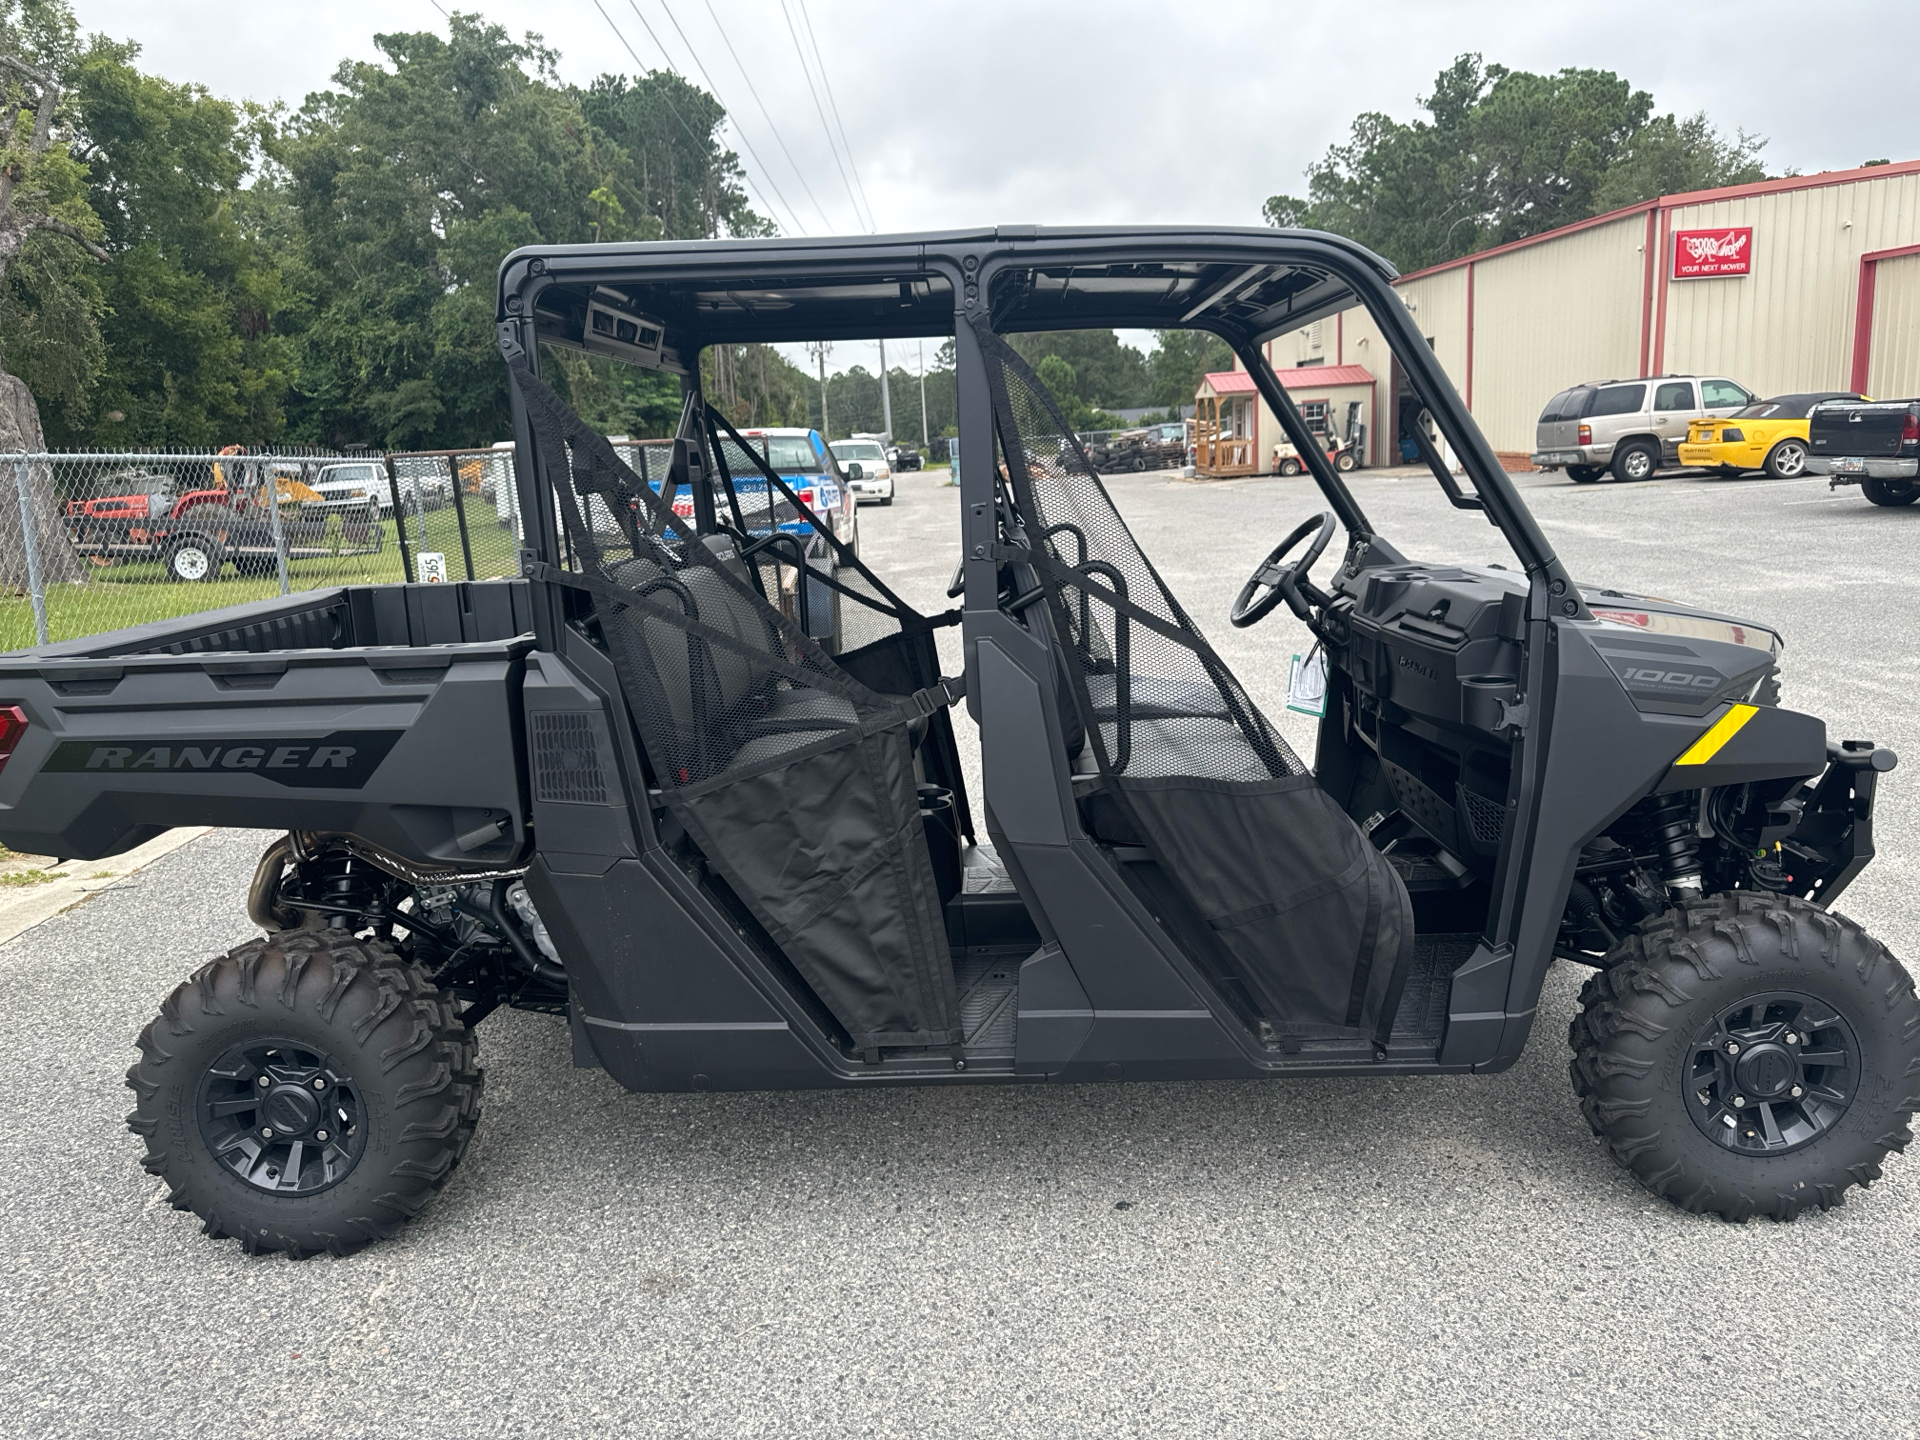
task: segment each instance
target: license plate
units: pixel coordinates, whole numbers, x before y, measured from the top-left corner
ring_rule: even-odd
[[[1831,467],[1832,473],[1841,474],[1855,474],[1864,473],[1865,463],[1863,459],[1858,457],[1840,457],[1832,460]]]

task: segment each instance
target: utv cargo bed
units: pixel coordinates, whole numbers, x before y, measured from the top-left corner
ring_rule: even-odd
[[[0,774],[0,842],[24,852],[90,860],[123,851],[174,825],[210,825],[348,832],[417,862],[472,866],[515,855],[525,837],[516,714],[522,660],[533,643],[525,581],[342,587],[247,604],[0,657],[0,686],[26,722]],[[376,770],[382,772],[379,804],[361,795]]]

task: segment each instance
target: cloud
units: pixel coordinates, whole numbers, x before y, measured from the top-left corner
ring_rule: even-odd
[[[1302,171],[1366,109],[1407,117],[1438,70],[1465,49],[1516,68],[1550,70],[1572,65],[1612,69],[1653,93],[1662,110],[1705,110],[1723,130],[1744,127],[1770,137],[1769,168],[1828,169],[1880,156],[1913,159],[1920,128],[1920,88],[1861,82],[1861,36],[1905,34],[1911,14],[1904,0],[1870,0],[1849,10],[1846,25],[1809,21],[1804,5],[1752,0],[1737,11],[1644,0],[1581,7],[1387,0],[1360,9],[1218,0],[1204,7],[1121,0],[1095,5],[1042,0],[925,0],[905,5],[806,0],[860,181],[883,232],[1015,222],[1256,224],[1266,195],[1303,189]],[[82,26],[141,42],[146,66],[226,95],[297,103],[346,57],[373,58],[375,30],[445,29],[432,0],[331,0],[327,5],[190,0],[78,0]],[[836,162],[779,0],[710,0],[665,0],[771,176],[747,162],[768,207],[785,218],[776,186],[811,233],[828,233],[798,178],[802,176],[838,231],[857,230],[854,177]],[[591,0],[503,0],[471,6],[515,32],[538,30],[562,55],[562,75],[577,82],[635,65]],[[699,77],[659,0],[600,0],[646,64],[661,63],[635,6],[687,74]],[[718,14],[774,121],[768,128],[712,17]],[[1754,83],[1756,64],[1793,84]],[[1845,105],[1819,100],[1844,88]]]

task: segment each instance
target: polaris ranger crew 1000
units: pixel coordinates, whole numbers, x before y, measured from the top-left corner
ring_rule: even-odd
[[[177,1204],[250,1249],[342,1253],[392,1233],[450,1177],[480,1115],[475,1026],[502,1004],[566,1016],[574,1058],[639,1091],[1499,1072],[1522,1052],[1555,955],[1595,967],[1570,1035],[1578,1103],[1616,1160],[1677,1205],[1738,1220],[1833,1206],[1905,1144],[1920,1082],[1920,1003],[1900,963],[1832,905],[1870,857],[1875,784],[1894,757],[1780,705],[1771,629],[1574,581],[1555,556],[1370,253],[1322,233],[1006,228],[891,237],[550,247],[516,252],[499,272],[498,339],[512,385],[525,563],[514,582],[323,589],[0,658],[0,841],[26,851],[99,858],[185,823],[279,829],[250,891],[256,937],[189,976],[140,1036],[131,1125]],[[1223,619],[1251,626],[1283,605],[1314,631],[1330,667],[1312,764],[1287,746],[1134,540],[1063,414],[1007,337],[1030,330],[1203,327],[1230,343],[1322,491],[1327,511],[1280,540]],[[708,345],[877,338],[955,341],[961,454],[954,611],[922,615],[858,557],[701,394],[699,355]],[[1445,503],[1485,515],[1518,567],[1420,559],[1377,532],[1262,357],[1264,340],[1357,304],[1369,311],[1426,417],[1410,426]],[[667,475],[638,476],[542,380],[542,346],[563,346],[680,375],[685,402]],[[983,795],[968,795],[949,706],[963,700],[978,723]],[[965,673],[942,679],[933,637],[959,625]],[[785,526],[800,515],[838,562],[804,576],[810,552]],[[830,626],[797,612],[816,580],[833,588]]]

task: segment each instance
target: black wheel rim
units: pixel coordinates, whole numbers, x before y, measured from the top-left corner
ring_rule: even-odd
[[[1725,1009],[1697,1034],[1691,1046],[1685,1100],[1694,1123],[1712,1142],[1734,1153],[1756,1156],[1784,1155],[1819,1140],[1843,1118],[1856,1095],[1860,1070],[1859,1048],[1851,1026],[1831,1005],[1801,992],[1776,991],[1750,996]]]
[[[286,1196],[309,1196],[340,1182],[353,1170],[363,1151],[366,1133],[364,1103],[350,1077],[326,1053],[287,1038],[269,1037],[240,1043],[223,1054],[202,1078],[198,1107],[201,1134],[217,1162],[254,1189]]]

